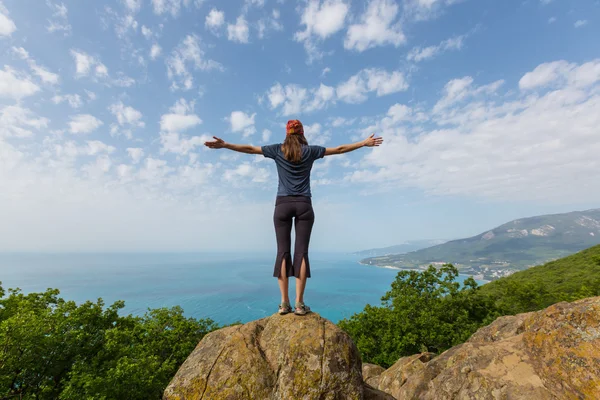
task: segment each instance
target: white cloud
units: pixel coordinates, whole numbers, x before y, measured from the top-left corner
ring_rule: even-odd
[[[62,32],[66,35],[70,34],[72,28],[68,21],[68,8],[62,3],[58,4],[53,3],[48,0],[46,2],[48,7],[52,10],[52,18],[48,20],[48,24],[46,27],[47,31],[51,33],[56,32]]]
[[[83,103],[81,97],[77,94],[68,94],[64,95],[57,95],[53,96],[51,100],[55,104],[59,104],[66,101],[73,108],[80,108]]]
[[[265,38],[267,34],[270,30],[277,31],[283,31],[284,27],[280,20],[280,13],[278,9],[273,9],[271,17],[262,18],[257,22],[258,34],[258,38],[261,39]]]
[[[416,47],[411,50],[407,56],[407,59],[410,61],[419,62],[425,60],[430,59],[437,55],[446,51],[453,50],[458,50],[462,49],[466,35],[461,35],[442,41],[439,45],[429,46],[424,48],[420,47]]]
[[[141,148],[127,148],[127,152],[130,157],[131,157],[132,161],[134,164],[138,164],[144,155],[144,150]]]
[[[21,73],[19,73],[8,66],[5,66],[4,69],[0,69],[0,98],[8,98],[18,100],[32,95],[38,92],[41,89],[34,83],[28,77]]]
[[[225,16],[224,12],[213,8],[205,18],[205,24],[206,28],[214,32],[224,24],[225,20]]]
[[[28,52],[22,47],[12,47],[13,52],[28,63],[32,71],[36,75],[45,83],[53,84],[57,84],[59,80],[59,76],[57,74],[53,73],[38,65],[35,60],[31,58]]]
[[[321,75],[323,77],[329,73],[331,72],[331,68],[327,67],[323,69]]]
[[[394,23],[398,14],[399,7],[393,0],[371,0],[365,12],[360,19],[360,23],[351,25],[348,29],[346,38],[343,44],[345,48],[361,52],[373,47],[389,44],[393,45],[397,47],[405,43],[406,39],[399,22]]]
[[[600,152],[597,129],[600,123],[600,75],[600,60],[559,70],[559,77],[552,80],[552,91],[543,84],[529,86],[531,92],[519,94],[507,90],[503,95],[489,96],[492,87],[498,89],[496,82],[476,87],[471,79],[455,80],[447,84],[444,97],[463,98],[449,103],[441,110],[429,112],[422,123],[415,121],[415,111],[402,107],[392,110],[377,124],[364,129],[364,133],[377,132],[385,138],[386,144],[366,156],[361,167],[348,176],[348,180],[356,182],[373,182],[380,187],[415,187],[434,195],[471,196],[498,201],[525,201],[572,202],[573,193],[589,201],[600,201],[600,167],[597,156]],[[536,70],[545,71],[545,65],[540,65]],[[476,92],[484,96],[471,97]],[[544,80],[530,82],[549,82]]]
[[[73,134],[87,134],[92,132],[98,128],[103,125],[103,122],[93,116],[89,114],[76,114],[78,115],[71,116],[68,124],[69,128],[69,132]]]
[[[91,56],[84,52],[71,49],[71,54],[74,59],[76,66],[76,78],[83,77],[90,75],[93,68],[94,72],[97,77],[104,77],[108,76],[108,71],[105,65],[100,62],[99,60],[92,56]]]
[[[446,7],[460,2],[462,0],[405,0],[404,5],[404,19],[413,19],[418,21],[431,19],[437,17],[443,10]]]
[[[548,23],[551,24],[557,21],[557,18],[555,17],[551,17],[548,19]]]
[[[9,106],[4,106],[0,111],[0,138],[13,137],[23,138],[32,136],[33,134],[32,130],[39,130],[47,127],[49,121],[47,118],[39,117],[30,110],[17,105],[13,105]]]
[[[161,45],[160,47],[157,43],[153,44],[151,48],[150,55],[151,59],[154,60],[161,54],[162,50]]]
[[[483,95],[493,95],[504,84],[504,80],[499,80],[487,85],[477,87],[473,85],[473,78],[469,76],[458,79],[453,79],[446,84],[444,90],[444,96],[437,102],[433,108],[433,113],[440,113],[452,106],[463,101],[473,97],[477,97]]]
[[[122,0],[127,9],[131,12],[134,13],[138,12],[141,8],[142,0]]]
[[[576,87],[585,87],[597,82],[600,80],[600,61],[599,59],[579,65],[562,60],[548,63],[541,64],[532,71],[525,74],[519,82],[520,89],[527,90],[539,88],[564,86],[566,84]]]
[[[272,135],[272,132],[268,129],[264,129],[262,133],[262,141],[264,142],[268,142],[270,139]]]
[[[197,147],[202,145],[205,141],[210,140],[210,137],[206,135],[186,137],[177,132],[161,132],[160,137],[162,146],[161,151],[162,154],[169,152],[181,155],[186,155]]]
[[[198,9],[202,4],[204,0],[151,0],[153,6],[153,10],[155,14],[160,15],[165,14],[169,14],[173,17],[176,17],[179,13],[182,7],[183,6],[188,7],[194,4]]]
[[[118,122],[120,126],[143,127],[145,126],[145,123],[141,120],[143,116],[141,112],[129,106],[125,106],[122,102],[118,102],[113,104],[109,108],[110,112],[116,117]]]
[[[295,84],[290,84],[283,86],[279,83],[274,84],[266,94],[271,109],[282,107],[282,114],[286,116],[323,109],[339,100],[348,103],[360,103],[366,101],[368,97],[368,93],[375,92],[378,97],[406,90],[409,86],[400,70],[389,72],[381,69],[369,68],[360,71],[346,81],[339,84],[336,88],[322,84],[317,88],[307,89]]]
[[[322,53],[319,51],[315,42],[320,40],[324,40],[343,29],[349,9],[349,5],[343,0],[309,0],[302,12],[301,21],[301,25],[305,26],[304,30],[296,32],[294,37],[296,41],[303,42],[309,57],[309,62],[322,57]]]
[[[234,132],[243,132],[243,137],[247,137],[257,132],[254,126],[256,113],[250,115],[245,113],[241,111],[233,111],[228,119],[231,126],[231,130]]]
[[[200,39],[195,35],[188,35],[177,47],[166,61],[168,77],[172,80],[172,88],[188,90],[193,87],[193,78],[188,69],[188,65],[199,70],[206,71],[215,69],[220,70],[224,68],[217,62],[210,59],[205,59],[205,53],[200,47]]]
[[[254,164],[245,162],[232,169],[228,169],[225,171],[223,176],[225,180],[239,186],[245,185],[249,182],[256,183],[266,183],[270,175],[267,169],[258,167]]]
[[[361,71],[344,82],[338,85],[336,89],[337,98],[348,103],[359,103],[365,101],[369,92],[376,92],[377,96],[382,96],[406,90],[409,87],[403,74],[399,71],[388,72],[384,70],[373,68],[369,68]]]
[[[194,103],[188,103],[185,99],[181,99],[176,102],[174,106],[170,108],[170,113],[161,116],[160,126],[162,131],[171,132],[180,132],[189,129],[202,123],[202,120],[195,114],[193,114],[194,108]]]
[[[87,141],[87,146],[86,153],[91,156],[99,154],[104,152],[109,154],[114,152],[117,149],[113,146],[107,145],[104,143],[100,141],[96,140],[92,141]]]
[[[239,15],[237,19],[235,24],[228,24],[227,28],[228,34],[228,40],[237,42],[242,43],[248,43],[249,37],[249,28],[246,20],[243,15]]]
[[[309,143],[313,145],[318,145],[323,146],[329,141],[330,137],[330,132],[328,131],[323,132],[323,126],[319,123],[315,123],[311,125],[306,125],[304,128],[306,138]]]
[[[9,36],[17,29],[15,23],[9,18],[8,14],[8,10],[0,3],[0,37],[5,36]]]
[[[142,25],[141,30],[142,35],[148,40],[152,38],[153,34],[152,30],[144,25]]]
[[[588,23],[588,21],[586,20],[579,20],[575,22],[574,25],[575,28],[579,28],[587,25]]]

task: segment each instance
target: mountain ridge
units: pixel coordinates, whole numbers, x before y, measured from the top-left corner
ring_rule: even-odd
[[[557,214],[550,214],[516,219],[471,237],[454,240],[434,246],[402,254],[373,257],[362,259],[361,264],[402,268],[422,268],[432,264],[452,263],[463,273],[475,275],[482,279],[493,280],[520,270],[566,256],[600,243],[600,207],[588,210]]]

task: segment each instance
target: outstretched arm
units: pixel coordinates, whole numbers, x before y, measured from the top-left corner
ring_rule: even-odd
[[[204,144],[208,147],[212,149],[221,149],[223,148],[243,153],[250,154],[262,154],[262,148],[259,146],[243,145],[239,145],[227,143],[221,139],[214,136],[213,135],[214,141],[205,142]]]
[[[332,155],[341,154],[353,151],[358,149],[362,147],[372,147],[381,145],[384,139],[380,137],[373,137],[376,135],[372,134],[371,136],[366,139],[362,141],[350,144],[347,144],[331,148],[326,148],[325,156]]]

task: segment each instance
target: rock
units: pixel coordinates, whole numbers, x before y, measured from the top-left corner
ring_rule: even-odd
[[[379,381],[380,375],[386,370],[382,367],[374,364],[364,363],[362,366],[362,376],[365,383],[375,388],[379,386]]]
[[[421,361],[421,355],[404,357],[381,375],[378,388],[390,394],[399,400],[406,399],[436,400],[441,399],[600,399],[600,296],[569,303],[558,303],[541,311],[500,318],[488,326],[480,329],[465,343],[454,347],[429,361]]]
[[[390,394],[396,398],[412,398],[406,397],[408,393],[412,394],[416,393],[416,388],[412,387],[415,385],[419,388],[422,382],[415,379],[407,383],[408,377],[417,375],[424,371],[426,365],[436,354],[427,352],[410,356],[400,358],[397,362],[388,369],[383,372],[379,378],[379,383],[378,388],[383,391]]]
[[[392,396],[390,395],[385,392],[378,390],[367,384],[365,384],[364,387],[364,395],[363,400],[397,400]]]
[[[363,399],[365,390],[362,380],[360,355],[349,336],[334,324],[314,313],[301,317],[290,314],[283,316],[276,315],[242,325],[220,329],[205,336],[180,368],[164,393],[163,400],[192,400],[280,399],[284,400],[295,399],[344,400]],[[374,389],[368,389],[370,395],[386,395]],[[378,397],[383,400],[387,397]]]

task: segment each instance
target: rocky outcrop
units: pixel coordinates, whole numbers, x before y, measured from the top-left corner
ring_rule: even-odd
[[[165,391],[163,400],[195,400],[278,399],[287,400],[291,399],[356,400],[365,398],[365,390],[369,399],[390,399],[389,395],[363,384],[361,372],[361,362],[357,349],[348,335],[332,323],[315,313],[301,317],[291,314],[283,316],[276,315],[242,325],[221,329],[205,336],[181,367]]]
[[[600,296],[571,303],[558,303],[542,311],[498,318],[495,322],[477,331],[466,343],[456,346],[437,356],[431,353],[424,353],[402,358],[387,370],[372,364],[362,365],[357,349],[347,334],[315,313],[302,317],[276,315],[242,325],[221,329],[206,336],[181,367],[164,393],[163,400],[240,399],[372,400],[415,399],[431,400],[450,399],[537,399],[600,399]]]
[[[493,323],[479,330],[465,343],[454,347],[429,361],[430,355],[418,355],[402,358],[393,366],[380,375],[378,388],[399,399],[510,399],[600,399],[600,296],[571,303],[558,303],[542,311],[499,318]]]

